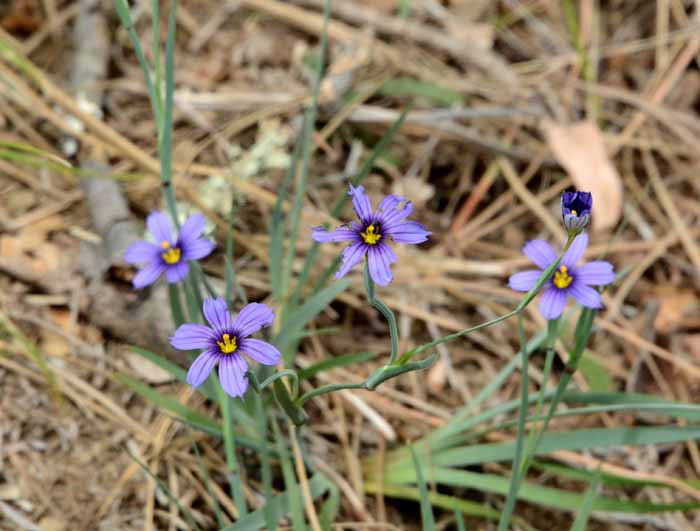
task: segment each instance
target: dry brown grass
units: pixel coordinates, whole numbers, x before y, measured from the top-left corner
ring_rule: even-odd
[[[603,367],[617,390],[653,393],[677,401],[696,402],[700,383],[700,226],[698,20],[699,5],[679,0],[578,1],[579,41],[587,59],[575,49],[564,22],[563,3],[551,1],[457,2],[415,1],[411,28],[402,25],[396,0],[340,1],[330,26],[330,70],[325,80],[309,197],[304,210],[303,229],[322,221],[354,163],[395,119],[406,97],[375,92],[386,79],[408,76],[445,87],[462,97],[469,114],[420,96],[391,152],[365,183],[372,197],[399,189],[416,203],[416,217],[434,232],[431,243],[420,250],[400,249],[394,284],[382,293],[399,318],[402,349],[491,318],[511,308],[519,297],[504,286],[507,276],[527,264],[518,251],[525,241],[539,236],[563,241],[557,213],[559,193],[574,183],[599,190],[595,210],[613,221],[593,232],[589,256],[605,254],[626,276],[607,292],[588,356]],[[81,242],[96,241],[77,176],[0,160],[0,317],[18,328],[2,326],[0,350],[0,528],[56,530],[186,528],[173,505],[123,450],[139,455],[208,526],[214,526],[209,496],[191,447],[193,434],[112,380],[115,369],[141,378],[153,376],[129,356],[121,338],[106,335],[85,312],[87,294],[77,257]],[[183,0],[179,7],[174,151],[177,191],[225,229],[224,215],[202,199],[202,188],[214,176],[224,176],[242,200],[235,231],[241,284],[259,299],[267,296],[267,226],[282,170],[264,169],[251,177],[232,172],[231,144],[249,154],[264,124],[295,129],[309,90],[303,55],[315,51],[322,22],[318,0],[245,0],[224,4],[210,0]],[[81,11],[72,0],[0,1],[0,38],[34,66],[24,71],[0,53],[0,140],[27,143],[62,158],[61,143],[68,135],[80,141],[79,161],[100,160],[128,178],[123,186],[134,212],[142,214],[160,205],[155,129],[143,80],[125,34],[106,2],[111,64],[107,81],[83,88],[102,95],[102,120],[81,108],[68,82],[75,49],[71,31]],[[303,436],[313,459],[337,483],[343,495],[341,517],[353,529],[419,528],[419,514],[413,505],[363,494],[360,460],[442,425],[455,409],[475,394],[517,350],[514,324],[504,323],[445,346],[442,360],[426,375],[410,374],[374,392],[348,391],[314,400]],[[354,284],[316,324],[344,327],[339,335],[312,335],[296,357],[301,368],[326,357],[360,349],[386,353],[389,344],[382,322],[364,303],[359,274]],[[613,455],[560,453],[552,458],[592,470],[602,462],[623,476],[651,478],[677,486],[678,479],[699,479],[700,455],[696,441],[660,449],[628,448]],[[567,168],[566,159],[593,161],[587,136],[558,153],[546,133],[553,122],[564,135],[583,119],[600,128],[606,174],[622,192],[620,205],[600,187],[601,166]],[[629,524],[614,518],[592,524],[591,529],[698,529],[700,516],[688,513],[641,519]],[[217,482],[217,499],[232,517],[236,511],[219,474],[223,454],[217,442],[197,435],[199,445]],[[520,511],[537,529],[569,528],[568,515],[553,523],[543,509],[525,504]],[[625,425],[626,415],[601,415],[579,420],[557,420],[555,427]],[[26,336],[48,360],[56,382],[51,387],[21,336]],[[182,385],[156,383],[193,407],[209,407]],[[261,505],[261,489],[252,455],[247,495],[253,507]],[[359,381],[371,367],[361,367],[362,375],[339,369],[319,380]],[[147,2],[137,2],[145,13],[136,25],[143,42],[151,42]],[[533,304],[526,314],[529,333],[545,324]],[[517,396],[518,380],[513,378],[497,397],[503,401]],[[214,274],[224,271],[220,255],[206,264]],[[352,89],[359,98],[347,107],[340,98]],[[337,249],[323,248],[320,262],[329,263]],[[85,130],[74,131],[67,116],[79,117]],[[654,490],[648,496],[663,502],[669,491]],[[302,257],[310,242],[301,237],[298,252]],[[541,383],[539,358],[531,377]],[[293,132],[279,149],[289,153]],[[490,529],[486,523],[474,521],[473,529]],[[585,390],[589,383],[578,374],[577,384]],[[505,474],[504,464],[490,467]]]

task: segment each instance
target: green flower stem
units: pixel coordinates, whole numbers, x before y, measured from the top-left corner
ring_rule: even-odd
[[[493,325],[506,320],[521,313],[534,299],[542,288],[551,277],[559,265],[565,251],[563,251],[558,257],[547,269],[543,271],[538,280],[531,290],[527,292],[524,297],[515,309],[505,314],[494,319],[452,334],[443,337],[417,347],[405,353],[399,360],[399,364],[405,363],[411,359],[415,355],[439,345],[469,334],[470,333]],[[566,248],[570,245],[570,240]]]
[[[311,390],[304,394],[295,401],[295,403],[298,407],[302,407],[309,400],[315,397],[341,390],[348,389],[361,389],[366,388],[365,383],[361,383],[359,384],[330,384]]]
[[[276,381],[284,377],[289,377],[292,381],[292,396],[297,398],[299,391],[299,377],[295,371],[287,369],[276,372],[261,382],[259,382],[256,375],[251,371],[247,371],[246,375],[251,385],[256,392],[259,393]]]
[[[528,415],[529,398],[528,389],[529,384],[528,369],[529,354],[527,350],[527,341],[525,335],[522,315],[518,315],[518,333],[520,342],[521,364],[521,398],[517,431],[515,453],[512,465],[512,469],[511,480],[504,508],[503,508],[499,522],[498,531],[507,531],[516,504],[519,487],[525,471],[521,469],[525,439],[526,420]]]
[[[596,310],[584,308],[578,321],[575,333],[575,344],[564,372],[554,392],[546,416],[542,425],[537,432],[537,436],[532,444],[528,444],[522,466],[522,476],[526,474],[531,464],[532,457],[535,453],[548,426],[555,412],[560,400],[578,367],[580,361],[584,352],[596,313]]]
[[[368,300],[372,306],[382,313],[387,320],[389,326],[389,330],[391,338],[391,350],[389,366],[395,365],[398,357],[399,343],[398,330],[396,318],[392,310],[375,296],[375,284],[371,277],[369,270],[368,261],[365,261],[364,274],[364,282]]]
[[[278,378],[273,381],[273,393],[278,403],[290,420],[297,426],[303,425],[308,418],[305,412],[295,404],[287,389],[281,379]]]
[[[228,472],[232,479],[230,482],[231,494],[238,509],[244,511],[246,507],[245,497],[240,486],[240,480],[237,481],[233,478],[239,478],[240,470],[236,456],[236,448],[235,437],[233,431],[233,419],[230,404],[230,399],[219,383],[215,387],[217,391],[222,419],[222,428]]]

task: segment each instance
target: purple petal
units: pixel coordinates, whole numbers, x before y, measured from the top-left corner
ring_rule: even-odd
[[[550,287],[545,289],[540,302],[540,312],[546,319],[551,320],[558,318],[564,310],[566,304],[567,290],[561,290],[554,287]]]
[[[557,255],[549,243],[543,240],[531,240],[523,247],[523,253],[542,270],[546,269],[550,264],[556,260]]]
[[[204,238],[198,238],[193,240],[181,241],[180,244],[182,251],[182,256],[184,260],[197,260],[208,256],[216,246],[216,244]]]
[[[206,319],[214,330],[217,336],[220,336],[224,333],[229,333],[231,330],[231,317],[225,301],[222,297],[215,298],[217,299],[208,298],[204,300],[203,307],[203,312]]]
[[[201,353],[193,362],[187,374],[187,383],[194,387],[198,387],[205,382],[215,365],[217,360],[221,357],[217,350],[209,349]]]
[[[165,266],[159,261],[155,261],[148,264],[135,275],[132,281],[134,288],[141,289],[155,282],[165,270]]]
[[[354,209],[359,219],[364,223],[368,223],[372,220],[373,214],[370,201],[363,186],[354,187],[351,183],[348,195],[352,196],[352,201]]]
[[[391,236],[395,242],[407,244],[417,244],[426,241],[431,233],[419,223],[414,221],[406,221],[387,228],[389,229],[383,227],[385,234]]]
[[[147,217],[147,226],[157,245],[159,245],[166,241],[172,246],[174,242],[173,241],[172,227],[168,216],[162,212],[154,211]]]
[[[388,245],[384,243],[380,243],[376,245],[368,248],[368,262],[369,272],[371,277],[375,283],[381,286],[386,286],[392,281],[393,277],[390,267],[392,263],[397,260],[396,256]]]
[[[542,271],[536,270],[529,270],[513,274],[509,279],[509,287],[516,291],[528,292],[534,286],[542,273]]]
[[[184,350],[205,349],[210,347],[218,338],[212,329],[206,326],[199,324],[192,324],[188,323],[178,327],[170,341],[171,345],[177,349]]]
[[[246,354],[258,363],[266,365],[277,365],[281,359],[281,354],[276,347],[264,341],[253,338],[247,338],[241,341],[239,348],[241,352]]]
[[[577,281],[581,282],[586,285],[593,285],[600,286],[612,283],[615,279],[615,274],[613,269],[613,265],[606,261],[594,261],[586,263],[576,270],[574,274]]]
[[[247,363],[241,355],[237,354],[222,356],[219,365],[219,376],[222,387],[227,394],[233,397],[240,397],[244,395],[248,385],[248,380],[244,373],[247,371]]]
[[[157,260],[162,248],[152,243],[144,241],[136,241],[129,246],[125,252],[124,257],[125,262],[132,264],[151,262]]]
[[[177,264],[167,265],[165,269],[166,277],[169,283],[174,284],[180,282],[185,279],[188,273],[189,269],[189,265],[185,260],[180,260]]]
[[[568,293],[578,302],[582,305],[589,308],[597,309],[602,307],[601,296],[594,288],[587,286],[578,279],[580,278],[576,278],[569,288]]]
[[[385,231],[402,222],[412,211],[413,207],[411,202],[402,197],[394,195],[389,195],[381,202],[380,207],[377,213],[377,219]],[[403,206],[399,206],[403,203]]]
[[[356,224],[351,227],[345,226],[340,226],[333,232],[328,232],[323,226],[312,227],[312,239],[321,243],[351,241],[357,239],[358,235],[359,227],[355,228]]]
[[[181,242],[192,241],[197,239],[202,233],[205,227],[206,220],[203,214],[195,214],[188,217],[187,219],[181,227],[178,239]]]
[[[234,321],[232,327],[239,338],[244,338],[256,332],[264,327],[270,326],[274,319],[274,313],[269,307],[261,303],[250,303],[240,310]]]
[[[335,278],[338,279],[344,276],[355,266],[361,262],[367,250],[368,246],[361,242],[357,242],[345,248],[342,253],[342,263],[340,269],[336,274]]]
[[[577,236],[571,244],[569,248],[563,256],[562,259],[561,264],[566,266],[570,269],[574,267],[582,258],[588,244],[588,237],[587,233],[582,233]]]

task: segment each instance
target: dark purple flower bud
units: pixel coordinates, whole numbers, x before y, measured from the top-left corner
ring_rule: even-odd
[[[592,195],[588,192],[577,192],[564,192],[561,199],[562,215],[564,224],[568,231],[575,234],[584,230],[589,224],[592,205]]]

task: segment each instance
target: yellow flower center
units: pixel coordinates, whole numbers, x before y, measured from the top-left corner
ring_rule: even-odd
[[[181,257],[181,250],[176,247],[171,247],[168,241],[162,241],[161,246],[165,251],[160,255],[167,264],[175,264],[179,262]]]
[[[566,288],[570,285],[574,278],[568,274],[568,269],[566,265],[561,265],[554,275],[553,282],[556,287],[560,289]]]
[[[361,237],[363,238],[364,242],[370,245],[376,245],[382,236],[378,231],[378,229],[374,224],[370,224],[370,225],[366,227],[365,231],[360,233]]]
[[[237,348],[237,344],[236,337],[232,337],[226,333],[222,336],[223,341],[216,341],[222,353],[229,354],[235,352]]]
[[[570,210],[570,213],[575,216],[577,215],[577,211],[575,210]]]

